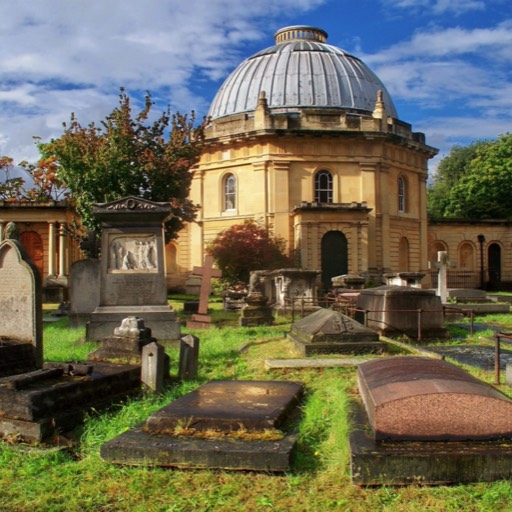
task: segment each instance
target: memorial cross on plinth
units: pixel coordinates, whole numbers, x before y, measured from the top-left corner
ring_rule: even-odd
[[[436,293],[441,299],[442,303],[446,302],[448,298],[448,285],[447,272],[448,268],[453,267],[453,266],[449,260],[447,251],[438,251],[437,256],[438,260],[435,262],[430,262],[431,269],[432,268],[438,269],[438,284]]]
[[[211,279],[222,277],[222,271],[213,268],[213,259],[211,255],[206,255],[204,261],[203,267],[194,267],[191,274],[201,276],[200,298],[199,303],[198,314],[194,314],[191,321],[187,321],[187,327],[196,328],[207,328],[211,324],[212,320],[208,314],[208,302],[211,291]]]

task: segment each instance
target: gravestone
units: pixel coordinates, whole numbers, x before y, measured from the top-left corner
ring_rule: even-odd
[[[193,272],[192,273],[197,276],[201,276],[200,298],[199,302],[198,313],[192,315],[192,319],[187,322],[187,327],[192,328],[206,328],[210,327],[212,320],[208,313],[208,303],[211,291],[211,279],[215,277],[222,277],[222,271],[213,268],[213,259],[211,255],[206,255],[204,261],[203,267],[194,267]]]
[[[100,259],[90,259],[78,260],[72,264],[70,272],[70,319],[73,325],[85,324],[89,320],[92,313],[100,303]]]
[[[354,428],[350,438],[352,475],[353,482],[362,485],[401,485],[411,483],[430,484],[487,481],[512,477],[512,401],[491,386],[480,381],[459,368],[442,360],[418,357],[402,356],[365,362],[358,368],[358,388],[364,407],[358,410]]]
[[[189,334],[181,338],[180,347],[178,376],[179,380],[191,380],[196,378],[198,373],[199,352],[200,342],[198,338]]]
[[[35,266],[29,259],[22,245],[16,239],[7,239],[0,243],[0,313],[2,317],[0,324],[0,375],[11,375],[41,367],[43,358],[42,319],[41,289],[39,272]]]
[[[155,342],[150,343],[142,348],[141,380],[148,388],[157,393],[162,393],[164,388],[164,382],[166,377],[165,373],[167,364],[165,360],[166,358],[164,347]]]
[[[175,313],[170,307],[167,300],[167,289],[165,276],[163,223],[171,216],[171,209],[169,203],[157,203],[134,197],[128,197],[110,203],[96,204],[93,208],[93,215],[101,222],[102,228],[101,247],[100,302],[91,315],[91,319],[87,326],[86,335],[88,339],[97,341],[108,337],[124,318],[134,316],[143,318],[155,337],[162,342],[166,340],[177,340],[180,336],[180,329]]]
[[[307,356],[318,354],[348,354],[381,353],[386,350],[386,343],[380,341],[377,333],[338,311],[327,309],[321,309],[292,324],[288,337],[294,342],[296,348],[302,355]]]
[[[444,318],[443,309],[440,297],[432,290],[420,289],[404,286],[392,286],[386,285],[380,287],[361,290],[356,303],[357,312],[356,319],[370,328],[385,336],[406,336],[413,339],[420,339],[420,334],[422,340],[441,338],[445,338],[447,334],[444,325]]]
[[[103,445],[100,451],[102,458],[117,464],[187,468],[194,469],[220,469],[281,472],[289,470],[297,436],[292,432],[296,425],[296,416],[300,410],[298,406],[303,393],[302,383],[278,381],[211,381],[164,407],[150,416],[147,421],[131,429]]]

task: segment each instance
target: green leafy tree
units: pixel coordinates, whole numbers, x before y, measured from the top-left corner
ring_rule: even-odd
[[[241,224],[234,225],[219,233],[206,250],[214,259],[218,267],[223,272],[223,279],[227,284],[232,285],[240,282],[249,283],[250,271],[275,269],[289,266],[293,263],[285,253],[285,243],[283,239],[271,235],[268,230],[252,220],[248,220]]]
[[[155,120],[150,123],[150,115],[153,104],[150,93],[146,95],[144,108],[133,117],[130,97],[121,89],[118,106],[98,125],[92,123],[83,127],[72,113],[69,125],[64,123],[64,132],[60,137],[38,145],[43,160],[53,159],[57,168],[57,176],[70,193],[83,227],[90,229],[98,228],[92,213],[92,204],[106,202],[131,195],[154,201],[170,202],[173,216],[166,226],[166,239],[174,239],[184,223],[194,220],[198,207],[187,198],[193,175],[191,169],[199,158],[204,137],[204,121],[196,127],[194,111],[190,115],[170,114],[169,108]]]
[[[476,150],[476,154],[467,167],[465,172],[450,191],[450,201],[447,207],[448,216],[470,219],[484,219],[488,218],[505,219],[512,219],[512,134],[508,133],[501,136],[495,141],[479,145]]]
[[[0,157],[0,200],[11,202],[18,201],[23,198],[25,190],[24,189],[24,180],[20,177],[11,177],[11,173],[13,169],[13,159],[4,155],[3,157]]]
[[[449,211],[451,211],[451,202],[450,194],[452,189],[459,181],[466,172],[471,162],[476,155],[478,147],[484,144],[484,142],[477,142],[467,146],[454,145],[451,149],[449,155],[444,158],[440,162],[432,183],[428,188],[428,211],[431,218],[441,218],[449,216]]]

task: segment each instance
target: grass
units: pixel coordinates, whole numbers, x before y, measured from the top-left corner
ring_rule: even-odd
[[[101,412],[91,411],[82,427],[76,430],[75,435],[79,442],[72,449],[52,450],[0,444],[0,508],[1,512],[20,511],[106,511],[152,512],[157,511],[287,511],[302,512],[325,511],[426,511],[512,511],[512,489],[509,481],[468,485],[364,489],[351,484],[349,475],[348,414],[354,402],[356,384],[355,371],[348,369],[298,369],[266,372],[262,360],[271,357],[295,357],[292,345],[282,335],[290,327],[282,317],[274,327],[236,328],[236,313],[227,315],[214,305],[211,315],[225,327],[204,331],[189,331],[200,338],[200,374],[196,381],[170,385],[162,396],[143,393]],[[100,459],[99,450],[103,443],[148,417],[152,412],[210,379],[270,379],[302,381],[307,390],[298,431],[298,451],[292,470],[284,475],[244,472],[167,470],[114,466]],[[71,329],[65,319],[44,325],[45,356],[47,360],[82,360],[97,344],[83,342],[83,329]],[[177,349],[168,349],[172,363],[172,374],[177,372]],[[499,320],[512,326],[512,316]],[[510,388],[503,384],[500,389],[510,395]],[[478,372],[474,375],[488,377]]]

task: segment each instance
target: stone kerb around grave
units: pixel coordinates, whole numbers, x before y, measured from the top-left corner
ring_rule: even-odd
[[[22,245],[14,239],[7,239],[0,243],[0,308],[2,319],[0,326],[0,340],[13,341],[17,343],[31,343],[34,347],[35,363],[39,368],[42,364],[43,355],[42,332],[41,280],[39,272],[26,253]]]

